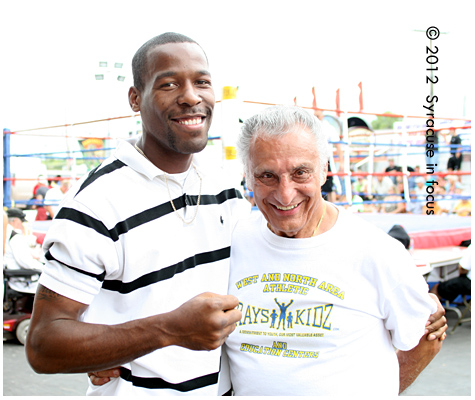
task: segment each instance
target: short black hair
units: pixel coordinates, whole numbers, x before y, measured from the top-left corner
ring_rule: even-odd
[[[170,43],[194,43],[200,46],[196,41],[182,34],[171,32],[166,32],[151,39],[142,45],[135,54],[132,60],[132,66],[134,85],[140,92],[144,87],[144,80],[143,78],[147,69],[147,58],[149,50],[157,46]],[[205,55],[207,60],[206,53]]]

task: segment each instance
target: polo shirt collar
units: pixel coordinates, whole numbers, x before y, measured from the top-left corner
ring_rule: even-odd
[[[166,174],[169,178],[174,175],[167,174],[162,170],[157,167],[151,162],[138,152],[136,148],[130,143],[124,140],[120,140],[116,149],[114,153],[114,156],[139,173],[146,176],[148,179],[152,180],[156,177],[162,177]]]

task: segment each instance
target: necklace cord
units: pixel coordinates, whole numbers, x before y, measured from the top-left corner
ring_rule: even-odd
[[[164,175],[165,181],[170,202],[174,212],[182,221],[184,223],[188,225],[192,223],[196,218],[198,212],[198,208],[200,204],[202,187],[202,178],[198,172],[195,165],[192,162],[192,166],[198,176],[200,180],[200,186],[195,213],[193,217],[190,221],[187,221],[181,216],[176,208],[171,195],[168,183],[167,175],[165,172]],[[135,142],[134,146],[137,151],[144,157],[149,161],[151,162],[150,160],[145,154],[142,149],[139,148]]]
[[[322,215],[312,235],[313,238],[316,234],[324,218],[326,210],[326,203],[324,200],[324,207]]]

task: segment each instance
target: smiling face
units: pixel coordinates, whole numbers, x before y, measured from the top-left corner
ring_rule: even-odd
[[[250,147],[249,164],[252,180],[252,187],[256,204],[269,223],[273,232],[280,236],[300,238],[311,237],[323,210],[324,201],[321,194],[320,164],[314,136],[303,128],[296,126],[292,132],[283,136],[263,137],[258,137]]]
[[[215,102],[214,92],[211,83],[211,77],[208,71],[208,64],[203,50],[196,43],[169,43],[154,47],[149,52],[147,58],[147,72],[144,77],[144,88],[140,91],[133,86],[129,92],[129,100],[133,110],[141,113],[144,141],[142,145],[146,154],[150,159],[159,160],[166,165],[181,160],[190,160],[189,155],[201,151],[206,145]]]

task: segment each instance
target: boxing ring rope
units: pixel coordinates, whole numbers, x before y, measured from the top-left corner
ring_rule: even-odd
[[[340,114],[339,120],[341,131],[341,141],[330,141],[331,144],[338,144],[344,147],[343,160],[338,160],[343,166],[344,172],[329,172],[328,175],[343,179],[345,189],[341,192],[353,194],[345,201],[336,202],[336,204],[347,205],[372,204],[376,205],[396,203],[425,202],[425,200],[411,198],[408,184],[409,180],[421,176],[428,176],[427,172],[416,172],[408,171],[408,157],[415,156],[422,156],[425,151],[417,152],[418,148],[425,148],[426,144],[411,143],[406,139],[420,136],[421,140],[426,129],[383,130],[374,132],[368,128],[364,134],[351,134],[347,122],[350,115],[361,116],[378,116],[396,118],[403,118],[403,123],[407,118],[430,119],[445,121],[452,121],[453,125],[445,127],[430,127],[435,132],[442,132],[448,130],[455,130],[471,131],[471,121],[463,118],[432,117],[417,115],[412,116],[399,114],[352,111],[318,108],[318,110]],[[81,153],[80,159],[100,162],[107,157],[89,156],[87,154],[101,151],[105,153],[114,150],[114,146],[99,147],[92,149],[70,150],[51,152],[20,153],[16,154],[10,153],[10,138],[22,137],[27,136],[56,138],[66,140],[77,140],[98,139],[104,142],[119,139],[110,135],[104,136],[98,136],[70,135],[68,130],[81,126],[134,118],[139,117],[140,113],[126,116],[114,117],[74,123],[33,128],[14,131],[4,130],[4,178],[4,207],[10,207],[16,204],[33,205],[39,205],[37,200],[12,200],[10,191],[5,188],[17,181],[37,181],[38,177],[24,178],[13,177],[10,168],[5,166],[12,157],[32,157],[44,160],[52,159],[77,161],[75,155]],[[402,177],[404,187],[404,191],[397,194],[404,197],[399,200],[391,200],[377,199],[378,194],[371,192],[372,177],[387,176],[394,178]],[[390,157],[402,157],[402,172],[374,172],[374,164]],[[467,145],[453,145],[438,143],[438,154],[446,154],[457,149],[465,155],[471,155],[471,147]],[[368,177],[369,190],[365,192],[357,192],[353,189],[351,179],[359,176]],[[461,176],[471,175],[471,171],[455,171],[447,172],[436,170],[430,176],[444,177],[448,175]],[[399,143],[389,142],[376,142],[374,138],[387,135],[396,136],[401,139]],[[470,199],[469,195],[440,195],[437,201],[449,200]],[[352,171],[350,166],[355,163],[360,166],[367,162],[369,171]],[[276,104],[254,101],[240,101],[245,104],[271,106]],[[353,201],[353,195],[372,197],[373,200]],[[66,130],[61,134],[53,134],[39,131],[53,130],[60,129]],[[209,137],[209,141],[224,141],[222,136]],[[56,181],[72,177],[51,177],[47,180]],[[298,106],[305,109],[315,110],[315,107]],[[388,149],[403,149],[399,152],[395,150],[388,153]],[[369,139],[367,141],[356,140],[361,137]],[[465,132],[459,135],[465,136]]]

